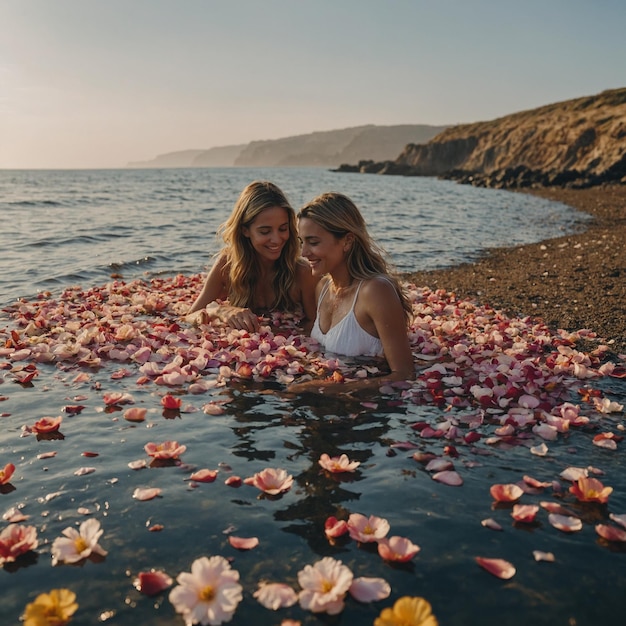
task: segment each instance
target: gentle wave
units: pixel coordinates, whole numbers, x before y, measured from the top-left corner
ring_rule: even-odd
[[[529,195],[476,188],[430,178],[412,178],[338,173],[316,168],[217,168],[211,169],[147,170],[0,171],[0,211],[4,224],[0,237],[0,303],[32,295],[39,289],[68,280],[106,281],[112,270],[128,278],[145,277],[147,272],[162,275],[203,271],[222,244],[216,234],[217,228],[228,216],[241,190],[252,180],[271,179],[283,188],[295,209],[325,190],[346,192],[361,208],[373,236],[387,252],[398,271],[444,267],[472,260],[487,248],[527,243],[561,235],[576,228],[584,216],[570,208]]]

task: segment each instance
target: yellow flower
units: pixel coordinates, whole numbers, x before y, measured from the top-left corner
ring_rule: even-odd
[[[64,626],[70,621],[71,617],[77,609],[78,605],[75,601],[76,597],[75,593],[67,589],[52,589],[49,594],[44,593],[37,596],[34,602],[27,604],[24,615],[24,626]]]
[[[410,597],[406,596],[397,600],[392,608],[387,608],[383,609],[380,615],[374,622],[374,626],[438,626],[438,621],[431,611],[431,605],[424,598],[418,597]]]

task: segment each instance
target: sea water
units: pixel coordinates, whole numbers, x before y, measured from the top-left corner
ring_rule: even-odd
[[[28,384],[17,384],[13,373],[27,362],[3,360],[0,390],[0,469],[10,462],[17,467],[12,481],[0,489],[0,532],[8,526],[8,511],[17,508],[38,531],[39,547],[1,570],[0,624],[17,624],[25,605],[41,593],[61,587],[75,591],[79,607],[72,624],[183,624],[164,593],[147,598],[132,587],[138,572],[159,568],[175,578],[201,556],[223,555],[239,573],[245,596],[230,623],[270,625],[290,617],[305,624],[370,625],[381,610],[403,596],[422,596],[430,602],[441,626],[619,624],[625,611],[625,544],[600,540],[593,525],[626,513],[626,471],[621,441],[613,451],[592,445],[596,432],[623,430],[623,412],[594,418],[593,426],[559,434],[544,457],[529,452],[542,438],[485,443],[499,425],[496,414],[484,413],[483,440],[470,447],[457,442],[459,458],[444,454],[447,439],[423,439],[414,424],[437,424],[481,411],[456,411],[433,402],[408,401],[397,394],[374,393],[367,397],[293,397],[280,382],[256,383],[233,380],[196,397],[180,386],[138,385],[134,365],[109,362],[90,369],[65,361],[37,365],[40,374]],[[471,188],[432,179],[337,174],[317,169],[211,169],[192,170],[0,172],[2,328],[11,329],[13,305],[20,297],[35,303],[57,298],[72,285],[78,294],[111,282],[113,273],[128,283],[201,273],[220,246],[214,231],[228,215],[241,189],[253,179],[273,179],[297,207],[326,189],[345,192],[361,207],[371,230],[401,271],[440,267],[470,260],[486,248],[541,240],[576,228],[582,216],[567,207],[521,194]],[[341,561],[358,577],[384,578],[393,589],[389,598],[366,605],[349,598],[338,616],[315,615],[296,606],[272,612],[252,598],[260,582],[283,582],[298,590],[298,571],[328,556]],[[518,483],[525,474],[562,487],[523,495],[522,502],[561,501],[584,519],[583,530],[569,534],[551,527],[543,510],[533,525],[512,521],[511,506],[494,504],[488,489],[495,483]],[[331,515],[345,520],[352,513],[385,517],[394,535],[410,538],[421,550],[410,562],[394,564],[381,559],[374,544],[362,544],[344,537],[331,544],[324,535],[324,522]],[[51,566],[51,544],[65,530],[91,518],[100,521],[105,559]],[[559,474],[570,465],[589,469],[614,490],[608,505],[576,502]],[[284,468],[295,480],[289,492],[268,497],[249,485],[233,488],[223,482],[229,476],[249,477],[267,467]],[[439,483],[413,457],[415,451],[450,458],[465,481],[459,488]],[[180,464],[150,464],[144,444],[174,440],[187,447]],[[148,409],[146,422],[133,423],[122,418],[126,406],[107,406],[103,395],[114,391],[132,394],[135,406]],[[614,402],[626,402],[623,380],[573,381],[570,400],[577,401],[580,387],[601,388]],[[511,580],[499,580],[476,566],[476,556],[507,559],[518,571]],[[355,472],[335,475],[323,471],[318,462],[322,454],[344,454],[361,463]],[[27,427],[43,416],[64,416],[60,432],[47,437],[28,433]],[[230,535],[260,538],[257,549],[238,551],[227,543]],[[200,467],[220,470],[214,483],[193,483],[188,476]],[[160,398],[168,392],[184,400],[182,411],[163,410]],[[141,487],[158,487],[161,497],[139,502],[132,494]],[[534,550],[553,553],[555,562],[535,562]],[[493,517],[504,530],[492,531],[480,523]],[[144,458],[147,468],[133,471],[127,463]],[[85,405],[80,414],[66,414],[65,405]],[[225,409],[220,415],[201,409],[205,403]],[[135,375],[117,377],[124,365]],[[205,378],[217,379],[214,367]],[[88,382],[75,378],[87,371]]]
[[[564,205],[523,194],[474,188],[432,178],[410,178],[338,173],[315,168],[265,169],[229,168],[207,169],[36,171],[0,171],[0,304],[43,290],[55,290],[72,283],[88,284],[105,280],[114,271],[128,278],[203,271],[222,244],[215,236],[217,227],[228,217],[241,190],[252,180],[269,179],[281,186],[295,209],[324,191],[339,191],[351,197],[364,214],[373,238],[386,249],[397,269],[403,271],[444,267],[471,260],[487,248],[529,243],[561,235],[573,229],[585,216]]]

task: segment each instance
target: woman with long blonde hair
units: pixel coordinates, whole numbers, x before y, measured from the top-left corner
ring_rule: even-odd
[[[309,262],[313,276],[321,278],[316,288],[317,314],[310,336],[319,342],[324,351],[349,356],[384,356],[391,372],[387,375],[351,384],[356,387],[378,386],[383,383],[414,378],[414,363],[408,337],[408,324],[411,312],[411,306],[398,281],[391,273],[383,251],[370,237],[365,221],[356,205],[345,195],[332,192],[322,194],[303,207],[298,214],[298,225],[303,255]],[[305,390],[309,388],[337,386],[331,382],[315,380],[290,386],[291,391]]]
[[[275,310],[294,311],[301,307],[304,328],[311,325],[315,316],[315,301],[314,290],[317,279],[313,277],[308,263],[300,257],[300,248],[297,236],[295,213],[283,192],[273,183],[266,181],[255,181],[247,186],[240,195],[231,214],[218,230],[225,244],[208,274],[202,290],[188,312],[187,319],[196,323],[207,323],[216,318],[234,328],[256,331],[259,326],[259,316]]]

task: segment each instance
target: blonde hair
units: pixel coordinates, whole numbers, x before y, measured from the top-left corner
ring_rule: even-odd
[[[356,279],[366,280],[382,274],[391,281],[401,301],[407,323],[412,313],[412,308],[397,278],[391,273],[389,265],[386,260],[386,252],[376,244],[369,234],[364,218],[354,203],[345,195],[334,192],[328,192],[320,195],[301,208],[297,215],[298,219],[305,218],[309,219],[332,234],[335,238],[340,239],[349,233],[353,235],[353,242],[347,253],[346,262],[350,276]]]
[[[231,305],[255,309],[254,288],[259,279],[259,266],[256,253],[248,237],[244,235],[244,228],[249,228],[253,221],[266,209],[277,207],[285,209],[288,219],[289,237],[276,264],[276,271],[273,281],[274,300],[270,309],[294,310],[297,306],[290,294],[295,281],[296,268],[300,249],[297,234],[295,212],[282,191],[273,183],[266,181],[254,181],[244,188],[239,197],[229,218],[217,229],[226,245],[222,252],[226,257],[226,265],[230,284],[228,298]]]

